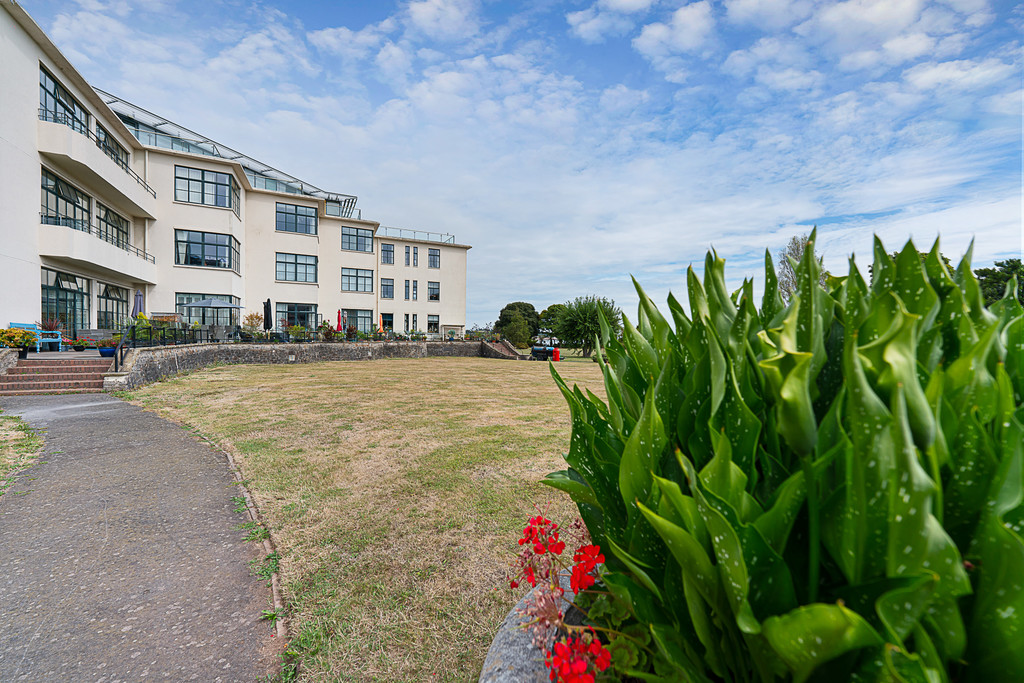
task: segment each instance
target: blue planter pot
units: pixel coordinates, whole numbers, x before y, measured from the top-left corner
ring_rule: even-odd
[[[98,350],[101,357],[113,357],[116,349],[113,347],[109,347],[107,348],[99,348]]]

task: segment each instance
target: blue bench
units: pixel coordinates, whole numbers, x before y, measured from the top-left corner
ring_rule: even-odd
[[[12,321],[8,327],[27,330],[34,332],[36,336],[36,352],[40,353],[42,343],[56,341],[58,344],[58,350],[63,351],[63,341],[62,331],[58,330],[45,331],[41,330],[37,324],[15,323]]]

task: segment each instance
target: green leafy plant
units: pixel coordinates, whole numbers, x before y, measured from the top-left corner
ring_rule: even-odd
[[[1024,311],[1009,285],[1002,300],[986,308],[967,253],[952,273],[942,261],[937,243],[923,259],[911,242],[893,259],[876,239],[870,288],[851,259],[849,274],[820,284],[813,233],[797,266],[794,297],[783,305],[770,255],[765,256],[765,294],[757,308],[749,279],[731,294],[725,286],[724,261],[709,252],[702,279],[688,270],[689,312],[670,294],[670,323],[637,284],[640,301],[637,325],[625,320],[620,342],[602,319],[600,346],[607,401],[564,384],[552,365],[552,374],[569,404],[572,423],[567,470],[549,475],[544,482],[569,494],[607,560],[595,588],[608,594],[589,619],[641,637],[610,639],[615,674],[647,681],[831,681],[937,683],[1024,680],[1024,377]]]
[[[280,556],[276,551],[266,555],[262,560],[254,560],[250,562],[253,574],[261,578],[266,580],[269,585],[273,574],[277,572],[279,568],[279,564]]]

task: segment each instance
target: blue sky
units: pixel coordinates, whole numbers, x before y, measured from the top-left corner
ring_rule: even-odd
[[[941,234],[943,252],[955,262],[975,237],[974,267],[1022,254],[1022,9],[1014,3],[982,0],[848,0],[843,2],[799,0],[581,0],[576,2],[459,0],[263,3],[155,0],[25,0],[24,6],[91,83],[325,189],[358,195],[364,216],[391,226],[455,234],[470,250],[467,324],[487,324],[508,301],[527,300],[542,308],[586,293],[612,297],[631,315],[636,309],[630,274],[660,303],[671,289],[685,301],[685,268],[700,265],[712,245],[725,258],[732,285],[752,276],[761,284],[764,249],[777,253],[791,237],[819,224],[819,251],[832,271],[844,273],[851,253],[866,271],[874,233],[893,250],[910,237],[924,250]]]

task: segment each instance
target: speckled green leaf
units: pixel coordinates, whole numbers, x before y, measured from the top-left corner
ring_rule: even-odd
[[[763,624],[762,633],[770,645],[792,671],[795,683],[804,682],[817,666],[853,650],[881,645],[882,639],[861,616],[841,605],[816,603],[798,608],[787,614],[767,619]]]

